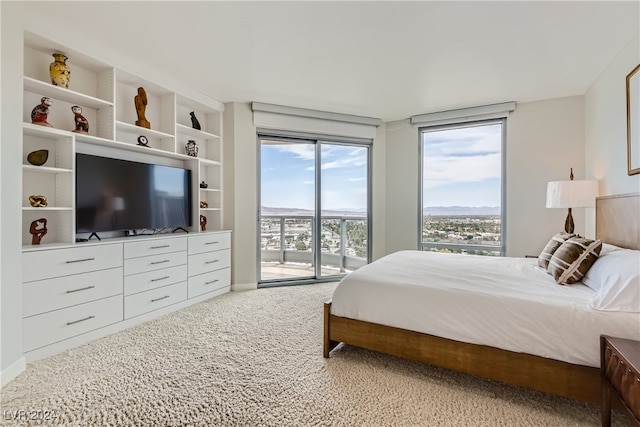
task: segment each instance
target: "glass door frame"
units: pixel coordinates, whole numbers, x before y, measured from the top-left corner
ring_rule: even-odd
[[[371,170],[372,160],[372,141],[368,140],[307,136],[301,137],[280,135],[276,131],[273,135],[269,132],[257,132],[257,180],[257,210],[256,214],[257,226],[256,241],[257,256],[256,260],[257,284],[258,288],[290,285],[309,284],[337,281],[344,277],[345,273],[327,276],[321,275],[322,263],[321,237],[322,225],[322,157],[321,152],[323,145],[338,145],[360,147],[367,148],[367,198],[366,202],[367,214],[367,263],[371,261],[372,223],[372,174]],[[262,140],[269,140],[296,143],[313,144],[315,149],[315,163],[314,180],[315,200],[314,215],[312,222],[312,251],[314,263],[314,277],[304,277],[289,279],[272,279],[262,280],[261,228],[262,218],[261,211],[262,177],[262,158],[261,154]]]

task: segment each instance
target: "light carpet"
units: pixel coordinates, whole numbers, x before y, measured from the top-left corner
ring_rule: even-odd
[[[595,406],[453,372],[344,345],[334,349],[330,359],[322,358],[322,332],[323,304],[332,294],[335,283],[265,289],[229,294],[204,302],[29,365],[25,371],[2,389],[1,402],[3,415],[2,425],[148,426],[599,426],[599,409]],[[48,410],[59,416],[46,423],[7,420],[6,411],[35,411]],[[614,418],[614,425],[626,425],[626,419],[619,413]]]

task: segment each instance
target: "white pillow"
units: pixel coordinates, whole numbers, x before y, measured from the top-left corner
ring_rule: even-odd
[[[609,252],[620,250],[627,250],[625,249],[611,244],[603,243],[602,246],[601,253],[600,251],[600,256],[601,256]]]
[[[597,310],[631,312],[640,313],[640,250],[614,250],[601,255],[588,271],[582,281],[586,285],[595,291],[589,302],[590,307]]]

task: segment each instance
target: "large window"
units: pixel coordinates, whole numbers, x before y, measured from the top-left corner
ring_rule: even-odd
[[[369,214],[370,194],[369,143],[342,142],[260,135],[260,242],[259,287],[265,286],[339,279],[343,275],[368,263],[370,250]]]
[[[505,119],[421,128],[421,187],[420,191],[421,201],[421,246],[423,250],[484,255],[503,255],[505,251],[504,244],[504,151]]]

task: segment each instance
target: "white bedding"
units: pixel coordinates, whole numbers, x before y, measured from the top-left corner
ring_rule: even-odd
[[[588,302],[594,291],[582,284],[563,286],[556,284],[551,276],[537,266],[536,259],[445,254],[417,251],[401,251],[386,256],[347,275],[335,289],[330,310],[333,315],[416,331],[463,342],[486,345],[516,352],[522,352],[577,364],[596,367],[600,365],[599,336],[603,334],[640,340],[640,314],[632,313],[599,311],[589,308]]]

